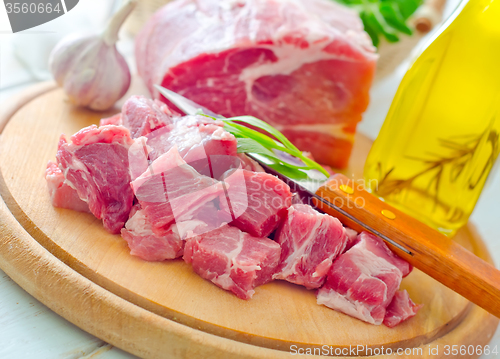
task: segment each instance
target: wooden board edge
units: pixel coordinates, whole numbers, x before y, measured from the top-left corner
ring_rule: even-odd
[[[282,348],[289,348],[293,345],[297,345],[304,349],[321,347],[321,344],[313,344],[297,343],[284,340],[261,337],[257,340],[248,341],[248,335],[241,336],[240,332],[196,319],[175,311],[166,310],[145,298],[133,296],[127,289],[110,281],[104,276],[92,272],[84,263],[74,260],[68,260],[67,254],[53,243],[49,239],[23,211],[9,191],[0,171],[0,197],[4,202],[14,219],[18,222],[31,238],[41,245],[45,250],[74,271],[97,285],[106,289],[106,291],[151,313],[170,320],[174,318],[174,321],[198,331],[261,348],[265,348],[273,350],[285,350]],[[403,347],[419,347],[437,340],[455,329],[469,313],[473,303],[467,302],[465,309],[448,322],[437,328],[424,334],[400,341],[396,343],[385,343],[381,346],[396,348]],[[374,349],[382,345],[369,345]],[[476,241],[481,237],[471,236]]]
[[[483,240],[477,228],[473,223],[469,222],[465,228],[469,232],[469,236],[475,239],[473,243],[473,252],[480,257],[486,261],[494,266],[496,265],[493,259],[487,246]]]
[[[57,88],[57,83],[50,81],[39,83],[30,87],[16,95],[12,96],[7,100],[5,105],[0,108],[0,135],[3,131],[3,130],[12,116],[22,107],[32,100],[41,95],[56,88]]]

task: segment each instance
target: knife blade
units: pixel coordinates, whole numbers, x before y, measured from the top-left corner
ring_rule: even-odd
[[[313,192],[302,184],[269,167],[264,158],[256,154],[246,154],[263,166],[266,171],[275,175],[286,183],[305,200],[323,212],[338,218],[344,225],[358,231],[368,231],[382,238],[395,253],[438,281],[494,315],[500,319],[500,271],[441,233],[390,205],[356,185],[353,180],[341,174],[335,174],[323,185]],[[220,119],[224,118],[186,98],[155,84],[156,89],[167,99],[187,115],[204,114]],[[359,205],[356,201],[364,203]]]

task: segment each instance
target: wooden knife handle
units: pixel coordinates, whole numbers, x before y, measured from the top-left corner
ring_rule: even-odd
[[[363,189],[357,187],[354,181],[341,174],[337,174],[331,178],[329,182],[318,190],[316,194],[345,211],[363,223],[384,235],[403,247],[411,251],[411,255],[388,243],[389,248],[414,266],[461,295],[494,315],[500,319],[500,271],[461,246],[449,238],[412,217],[394,208]],[[366,230],[322,201],[314,199],[314,204],[324,212],[336,217],[345,225],[357,231]]]

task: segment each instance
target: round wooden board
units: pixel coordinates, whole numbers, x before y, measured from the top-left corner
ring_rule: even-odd
[[[50,202],[44,178],[45,163],[54,158],[60,133],[71,134],[119,110],[102,114],[75,108],[67,103],[62,91],[47,83],[25,93],[0,116],[0,129],[6,124],[0,138],[0,232],[0,267],[27,291],[56,312],[87,331],[121,348],[142,357],[280,358],[290,355],[290,349],[339,348],[361,345],[371,348],[420,348],[426,356],[430,347],[440,346],[439,355],[430,357],[444,357],[443,345],[486,345],[498,324],[497,319],[417,270],[403,280],[402,288],[407,289],[414,301],[425,305],[418,315],[394,329],[370,325],[316,304],[315,293],[279,280],[258,288],[252,300],[244,301],[200,278],[181,260],[159,263],[145,262],[130,255],[125,241],[106,232],[100,222],[91,215],[53,208]],[[457,234],[456,240],[486,260],[491,260],[481,240],[470,225]],[[350,167],[346,175],[359,177],[371,142],[363,136],[358,136]],[[136,87],[132,92],[143,92]]]

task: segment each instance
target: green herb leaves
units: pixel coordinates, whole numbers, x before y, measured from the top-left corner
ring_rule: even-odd
[[[399,41],[399,34],[403,33],[408,35],[412,35],[412,31],[407,25],[407,20],[423,2],[422,0],[335,0],[338,2],[352,8],[358,12],[363,22],[365,30],[370,36],[375,46],[379,45],[381,36],[385,37],[388,42],[395,42]]]
[[[317,163],[303,155],[303,153],[288,140],[283,134],[273,127],[261,120],[251,116],[241,116],[221,120],[224,122],[224,129],[234,135],[238,139],[238,153],[254,153],[266,158],[268,166],[289,177],[296,180],[307,180],[309,177],[306,171],[311,170],[318,170],[328,178],[329,174]],[[294,161],[286,161],[287,155],[295,157]],[[269,136],[254,129],[256,128],[269,134]]]

